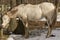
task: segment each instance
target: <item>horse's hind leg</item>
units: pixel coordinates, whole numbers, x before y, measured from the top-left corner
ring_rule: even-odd
[[[48,32],[46,38],[50,37],[51,35],[51,33],[55,23],[52,23],[48,28]]]
[[[48,30],[46,38],[50,37],[52,29],[49,23],[48,24]]]
[[[51,36],[52,28],[54,27],[57,17],[56,13],[55,16],[54,14],[52,18],[54,19],[50,21],[53,23],[49,24],[48,22],[48,32],[46,38],[50,37]]]

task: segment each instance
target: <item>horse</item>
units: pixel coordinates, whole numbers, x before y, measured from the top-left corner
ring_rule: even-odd
[[[28,26],[29,28],[28,24],[29,26],[28,21],[36,21],[36,22],[43,18],[44,17],[47,21],[46,22],[48,25],[48,31],[46,36],[47,38],[50,37],[52,31],[52,27],[53,28],[56,21],[57,13],[56,12],[56,8],[54,4],[49,2],[44,2],[36,5],[29,4],[25,4],[27,5],[22,4],[11,9],[10,11],[6,12],[6,15],[5,15],[4,15],[2,19],[3,19],[3,21],[2,25],[4,29],[8,23],[9,23],[11,18],[14,18],[19,17],[19,18],[23,23],[25,27],[25,35],[24,36],[25,38],[29,37],[29,31],[28,33],[29,29]],[[8,16],[6,17],[4,16]],[[5,18],[7,19],[4,19]],[[8,21],[7,22],[7,20],[8,20]]]

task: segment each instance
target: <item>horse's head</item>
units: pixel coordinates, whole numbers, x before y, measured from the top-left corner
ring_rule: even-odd
[[[2,18],[3,24],[2,22],[2,27],[5,28],[7,28],[9,24],[10,20],[9,16],[8,15],[4,15]]]
[[[12,9],[12,10],[5,13],[2,18],[3,22],[2,24],[3,28],[7,28],[5,27],[8,26],[11,18],[15,18],[16,16],[17,9]]]

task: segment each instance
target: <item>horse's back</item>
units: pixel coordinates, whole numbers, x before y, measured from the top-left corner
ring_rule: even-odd
[[[51,17],[53,15],[55,7],[52,3],[46,2],[40,4],[38,5],[27,4],[27,5],[21,6],[18,9],[19,10],[19,13],[23,18],[28,17],[29,20],[40,20],[41,17],[42,17],[42,14],[49,17],[50,16]],[[49,16],[48,15],[49,15]],[[51,16],[50,16],[51,15]]]
[[[19,14],[23,16],[23,19],[26,15],[27,16],[29,20],[36,20],[40,18],[42,14],[41,9],[38,5],[36,5],[28,4],[20,8],[17,9],[21,11],[19,11],[20,13]]]

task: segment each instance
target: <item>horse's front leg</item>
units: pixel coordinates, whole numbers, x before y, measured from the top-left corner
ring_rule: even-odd
[[[25,33],[24,37],[27,38],[29,37],[29,30],[28,26],[28,22],[27,19],[25,23],[24,21],[25,25]]]
[[[29,33],[28,22],[26,22],[25,31],[25,38],[28,38],[29,37]]]

